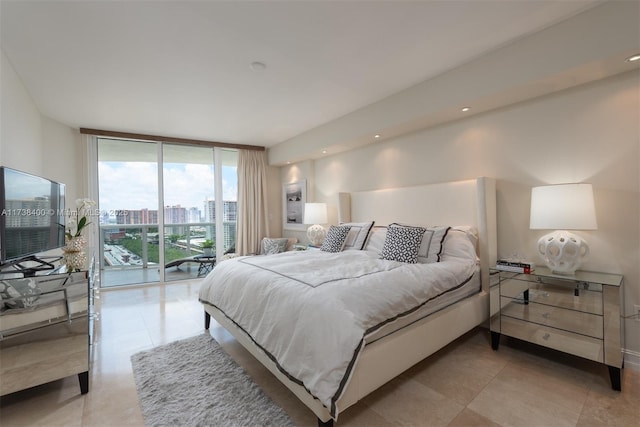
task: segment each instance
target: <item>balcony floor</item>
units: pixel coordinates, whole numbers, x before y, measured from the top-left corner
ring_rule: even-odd
[[[100,283],[102,288],[114,287],[128,285],[135,285],[148,283],[158,284],[160,281],[159,266],[153,266],[146,268],[110,268],[102,270]],[[165,268],[165,282],[169,282],[179,280],[198,279],[199,266],[195,264],[186,263],[176,267]]]

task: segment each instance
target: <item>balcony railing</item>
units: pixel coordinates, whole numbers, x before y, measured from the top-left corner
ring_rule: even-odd
[[[150,269],[159,270],[160,250],[164,250],[164,260],[165,264],[177,259],[186,258],[203,254],[202,242],[207,239],[215,241],[217,245],[222,244],[224,251],[235,245],[235,222],[224,222],[224,235],[222,239],[216,239],[215,224],[211,223],[194,223],[164,224],[164,245],[160,244],[159,226],[155,224],[100,224],[99,256],[101,273],[116,270],[143,270]],[[102,286],[113,286],[108,279],[102,281]],[[145,279],[141,281],[158,281]],[[142,283],[138,280],[132,283]]]

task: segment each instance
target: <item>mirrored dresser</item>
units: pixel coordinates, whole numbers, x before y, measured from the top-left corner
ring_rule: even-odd
[[[0,396],[73,375],[78,375],[81,394],[87,393],[89,389],[89,364],[91,312],[93,293],[93,262],[88,262],[86,270],[67,273],[63,265],[51,272],[24,277],[13,277],[16,275],[0,275]]]
[[[498,350],[501,334],[602,363],[608,366],[612,389],[621,390],[621,369],[623,365],[623,346],[624,335],[622,317],[623,275],[580,271],[571,276],[555,274],[545,267],[537,267],[532,273],[528,274],[496,270],[491,270],[490,326],[493,350]]]

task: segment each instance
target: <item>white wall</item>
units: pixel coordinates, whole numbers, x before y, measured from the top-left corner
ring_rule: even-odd
[[[0,164],[30,173],[38,174],[42,169],[43,159],[40,154],[42,146],[41,114],[13,68],[4,53],[0,51],[1,100],[0,119]]]
[[[6,56],[2,51],[0,60],[1,88],[0,133],[0,164],[9,167],[64,183],[66,187],[66,206],[72,206],[76,198],[86,197],[85,178],[86,162],[79,131],[42,115]]]
[[[87,181],[88,172],[87,167],[86,147],[82,144],[82,140],[78,130],[67,126],[49,118],[42,116],[43,141],[42,154],[45,159],[42,170],[42,175],[46,177],[66,184],[66,199],[67,207],[75,207],[75,200],[79,198],[86,198],[88,194]]]
[[[546,231],[529,229],[530,187],[538,185],[572,182],[590,182],[594,186],[598,225],[598,231],[578,232],[586,238],[592,250],[591,258],[582,268],[625,274],[625,306],[627,315],[633,314],[633,304],[640,304],[640,172],[640,129],[638,122],[640,115],[640,83],[637,70],[607,79],[440,126],[400,137],[308,163],[282,167],[282,183],[303,178],[315,183],[315,199],[331,204],[331,221],[336,222],[337,193],[343,191],[357,191],[490,176],[497,178],[498,240],[500,256],[507,256],[516,252],[535,260],[535,242]],[[640,353],[640,323],[628,318],[625,323],[626,349]]]

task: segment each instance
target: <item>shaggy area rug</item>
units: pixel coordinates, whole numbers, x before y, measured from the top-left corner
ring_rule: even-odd
[[[131,358],[134,376],[145,422],[149,426],[293,426],[294,424],[284,410],[267,397],[248,375],[220,346],[208,333],[135,354]]]

